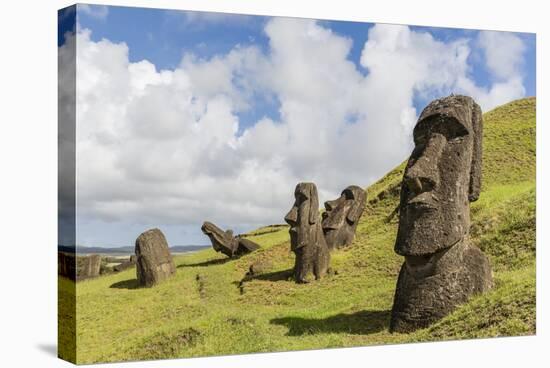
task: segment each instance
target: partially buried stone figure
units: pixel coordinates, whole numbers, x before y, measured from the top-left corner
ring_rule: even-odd
[[[212,223],[207,221],[202,224],[201,231],[210,238],[213,247],[216,252],[220,252],[231,258],[255,251],[261,247],[258,244],[242,237],[234,237],[232,230],[224,231]]]
[[[334,200],[325,202],[325,207],[326,211],[323,214],[322,226],[328,248],[331,250],[335,248],[341,248],[349,246],[353,241],[358,222],[365,208],[366,200],[366,192],[358,186],[352,185],[343,190],[340,197]]]
[[[413,131],[415,146],[405,170],[401,189],[399,225],[395,248],[396,253],[405,257],[397,283],[391,318],[390,332],[407,332],[426,327],[448,314],[458,305],[467,301],[471,295],[484,292],[492,286],[492,272],[487,257],[476,247],[471,244],[469,238],[470,216],[469,203],[478,199],[481,185],[482,151],[482,113],[480,108],[470,96],[451,96],[431,102],[423,111]]]
[[[101,264],[101,256],[97,254],[93,254],[83,257],[79,257],[79,260],[77,260],[77,278],[82,279],[91,278],[99,276],[100,272]]]
[[[142,233],[136,240],[135,244],[136,264],[136,271],[139,286],[151,287],[167,279],[174,274],[176,270],[165,236],[159,229],[155,228]]]
[[[319,203],[316,185],[312,183],[299,183],[295,189],[295,203],[289,212],[285,217],[285,221],[291,226],[289,231],[291,242],[291,250],[296,254],[294,270],[294,277],[296,282],[300,283],[304,283],[308,282],[307,275],[312,272],[317,280],[327,273],[330,260],[330,253],[323,234],[319,214]]]

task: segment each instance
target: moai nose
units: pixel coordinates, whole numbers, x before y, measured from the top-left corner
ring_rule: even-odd
[[[426,192],[431,191],[435,187],[436,181],[431,178],[423,176],[415,176],[411,177],[407,177],[404,179],[405,183],[411,192],[417,195]]]
[[[434,134],[428,141],[424,149],[415,160],[413,164],[407,168],[404,179],[404,182],[412,193],[417,194],[433,190],[439,183],[439,170],[438,166],[441,154],[443,150],[446,141],[445,137],[440,134]]]
[[[329,211],[332,211],[336,205],[336,201],[332,200],[334,201],[326,201],[325,204],[325,209]]]
[[[296,224],[297,222],[297,210],[296,206],[293,206],[289,212],[287,214],[284,219],[288,224],[292,226]]]

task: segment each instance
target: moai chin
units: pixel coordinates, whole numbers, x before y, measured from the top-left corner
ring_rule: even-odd
[[[308,283],[308,273],[313,273],[315,279],[319,279],[327,272],[330,260],[330,253],[325,240],[321,225],[319,213],[319,203],[316,185],[312,183],[299,183],[295,189],[295,203],[291,209],[285,217],[285,221],[290,225],[289,231],[291,243],[291,249],[295,254],[294,278],[297,283]]]
[[[208,236],[211,241],[213,248],[216,252],[220,252],[231,258],[240,256],[244,254],[252,252],[260,248],[260,246],[253,241],[243,238],[233,236],[233,231],[231,230],[224,231],[212,223],[207,221],[205,221],[202,226],[201,229],[204,234]]]
[[[397,282],[390,324],[390,332],[407,332],[426,327],[450,313],[459,305],[467,301],[470,296],[484,292],[492,286],[492,273],[488,259],[479,249],[471,244],[469,238],[470,216],[470,203],[478,199],[481,186],[482,152],[482,111],[471,97],[451,95],[431,102],[423,111],[413,131],[415,147],[409,159],[402,182],[400,202],[399,225],[394,252],[405,257]]]
[[[358,222],[365,208],[367,196],[365,191],[358,186],[352,185],[343,190],[340,197],[334,200],[325,202],[324,205],[326,210],[323,214],[322,226],[326,241],[329,249],[348,247],[353,242]]]

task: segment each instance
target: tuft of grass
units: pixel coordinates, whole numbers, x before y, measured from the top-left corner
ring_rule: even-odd
[[[535,98],[514,101],[485,114],[483,184],[480,199],[471,206],[472,221],[471,238],[491,259],[496,287],[488,293],[478,296],[429,328],[409,334],[389,334],[388,327],[396,281],[402,260],[393,250],[397,227],[396,210],[405,162],[367,189],[369,198],[352,246],[332,253],[331,271],[324,279],[305,285],[295,284],[289,276],[295,260],[289,245],[288,228],[284,225],[271,225],[243,235],[261,245],[262,249],[237,259],[230,260],[210,249],[174,257],[178,272],[172,278],[153,288],[137,288],[135,269],[76,283],[76,316],[77,362],[84,364],[167,357],[188,357],[381,344],[531,334],[535,332]],[[60,281],[60,295],[71,296],[70,285]],[[251,264],[257,264],[258,274],[246,275]],[[70,313],[60,313],[60,321],[70,318]]]
[[[74,281],[64,277],[59,276],[58,279],[58,356],[62,359],[74,362],[77,360],[76,319],[77,321],[76,304],[76,284]]]

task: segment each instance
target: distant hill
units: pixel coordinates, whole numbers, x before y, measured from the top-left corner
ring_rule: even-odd
[[[78,364],[132,360],[221,355],[328,348],[535,334],[536,329],[535,244],[536,209],[536,157],[535,138],[536,98],[527,98],[508,103],[484,114],[483,181],[480,199],[471,205],[471,240],[488,255],[494,272],[495,288],[489,292],[474,298],[434,325],[410,334],[389,334],[388,327],[398,273],[404,259],[393,252],[398,222],[396,214],[405,162],[400,165],[368,188],[368,202],[351,247],[333,252],[331,256],[332,273],[321,280],[298,286],[290,278],[295,256],[290,251],[287,226],[268,226],[250,232],[247,237],[261,245],[260,250],[233,260],[217,253],[211,248],[174,257],[177,268],[175,277],[152,289],[136,289],[135,270],[129,270],[80,283],[77,287]],[[262,265],[260,274],[249,277],[244,276],[254,262]],[[70,284],[61,279],[60,290],[70,294]],[[293,203],[292,188],[285,188],[289,191],[288,207]],[[60,354],[69,354],[64,346],[60,344]]]
[[[82,246],[78,245],[76,248],[77,253],[84,254],[133,254],[135,250],[134,246],[112,247],[92,247]],[[196,251],[212,247],[208,245],[187,245],[185,246],[173,246],[169,248],[172,253],[182,253]],[[58,251],[69,253],[75,253],[75,246],[70,246],[58,245]]]

